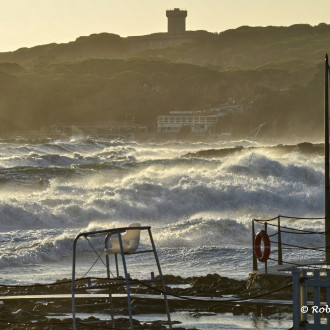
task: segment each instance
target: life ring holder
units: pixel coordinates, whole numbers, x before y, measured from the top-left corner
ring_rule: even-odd
[[[270,255],[271,250],[270,241],[268,234],[263,230],[262,230],[256,234],[254,241],[254,253],[257,259],[261,262],[266,262],[268,259]],[[264,250],[262,254],[261,250],[261,241],[263,241],[264,245]]]

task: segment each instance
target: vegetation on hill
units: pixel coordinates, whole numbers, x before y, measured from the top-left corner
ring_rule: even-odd
[[[323,59],[330,41],[330,25],[320,24],[318,26],[296,25],[289,27],[243,27],[218,34],[204,33],[189,33],[193,40],[175,47],[159,48],[154,49],[134,47],[130,39],[106,33],[79,38],[75,41],[65,44],[52,44],[20,49],[14,52],[0,54],[0,117],[2,130],[14,130],[39,129],[58,122],[94,122],[106,120],[121,120],[132,119],[151,128],[155,127],[157,115],[165,114],[172,110],[197,110],[213,107],[232,99],[244,106],[244,113],[240,115],[228,115],[219,122],[217,131],[230,131],[238,136],[245,136],[258,125],[265,122],[262,133],[269,136],[274,134],[285,136],[317,137],[322,135],[323,125]],[[158,38],[167,38],[161,33]]]
[[[143,56],[158,57],[167,59],[173,61],[180,61],[188,63],[204,65],[212,65],[223,69],[232,67],[241,68],[255,68],[266,64],[273,63],[301,60],[308,62],[317,62],[324,57],[324,52],[330,42],[330,25],[322,23],[316,26],[312,26],[305,24],[300,24],[287,27],[253,27],[243,26],[237,29],[225,31],[219,34],[202,38],[198,38],[192,43],[182,45],[173,49],[161,50],[163,49],[146,50],[141,53]]]

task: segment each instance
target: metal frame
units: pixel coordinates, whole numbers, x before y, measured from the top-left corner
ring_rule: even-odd
[[[131,282],[136,282],[136,280],[131,279],[127,269],[126,258],[124,256],[142,253],[153,253],[156,263],[160,279],[155,279],[152,273],[151,279],[145,280],[139,280],[139,282],[160,282],[161,280],[166,312],[168,320],[169,328],[172,329],[172,325],[170,315],[165,285],[156,249],[152,235],[150,226],[143,226],[139,227],[124,227],[98,231],[80,233],[75,239],[73,245],[72,283],[72,309],[73,329],[77,330],[76,319],[76,314],[75,293],[80,290],[104,288],[110,287],[116,285],[126,285],[127,300],[129,315],[130,329],[133,329],[131,298],[130,287]],[[107,276],[104,280],[111,280],[117,282],[98,285],[93,285],[89,282],[87,287],[76,287],[76,260],[77,254],[76,250],[78,241],[80,238],[99,237],[105,236],[105,249],[107,249],[109,238],[113,235],[117,235],[119,240],[123,270],[125,275],[125,281],[119,278],[119,270],[117,254],[115,254],[116,277],[111,277],[110,266],[110,260],[109,255],[106,255],[106,272]],[[124,250],[121,235],[128,230],[137,230],[144,231],[145,229],[148,233],[152,249],[146,250],[140,250],[130,253],[125,253]],[[111,314],[111,318],[114,328],[115,326],[114,316],[112,309]],[[110,304],[112,308],[112,294],[109,292]],[[100,260],[101,256],[94,250]]]
[[[329,329],[330,325],[330,315],[329,311],[330,301],[330,270],[326,269],[326,278],[322,279],[321,280],[319,268],[314,270],[312,276],[307,276],[307,269],[296,269],[292,271],[293,285],[293,330],[306,329],[313,329],[317,330],[324,329]],[[303,313],[303,307],[310,311],[311,311],[311,305],[319,308],[322,306],[325,310],[326,308],[327,324],[321,323],[320,313],[317,312],[313,313],[314,324],[309,324],[307,320],[307,312]],[[307,302],[307,287],[313,288],[313,302]],[[326,303],[321,303],[320,288],[326,288]]]
[[[283,259],[283,250],[287,244],[286,242],[282,242],[282,234],[281,221],[286,220],[294,219],[300,221],[314,221],[323,220],[324,218],[320,218],[316,217],[312,218],[296,217],[290,217],[281,215],[277,215],[279,216],[269,219],[252,219],[252,231],[251,229],[252,237],[252,267],[253,271],[258,271],[258,261],[256,257],[254,252],[255,246],[254,242],[257,228],[256,225],[260,228],[264,227],[264,231],[268,232],[267,229],[270,226],[276,230],[273,235],[277,235],[277,242],[272,242],[277,248],[277,259],[272,260],[277,263],[278,266],[282,266],[286,263]],[[292,270],[292,266],[308,266],[304,264],[293,264],[288,263],[289,267],[291,267],[290,271]],[[298,235],[300,231],[296,231],[293,227],[291,234]],[[267,273],[267,262],[264,262],[265,273]],[[325,233],[321,232],[317,234],[323,235]],[[317,232],[309,232],[312,234],[316,234]],[[318,252],[323,253],[323,249]],[[285,229],[289,229],[291,228],[283,227]],[[302,248],[308,248],[307,246],[305,247],[299,247]],[[316,264],[314,260],[312,264]],[[281,267],[282,271],[285,268]]]

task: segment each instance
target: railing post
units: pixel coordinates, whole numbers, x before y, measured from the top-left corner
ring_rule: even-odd
[[[265,262],[265,274],[267,274],[268,273],[267,260]],[[264,225],[264,230],[267,234],[267,223],[265,220]]]
[[[255,250],[254,239],[255,241],[255,233],[254,220],[252,220],[252,247],[253,263],[253,271],[257,271],[258,269],[257,259],[254,252]]]
[[[293,330],[299,330],[300,328],[300,315],[301,311],[300,300],[300,287],[299,289],[300,270],[296,269],[295,268],[292,272],[293,284]]]
[[[73,246],[73,255],[72,274],[72,289],[71,287],[72,295],[72,314],[73,326],[73,330],[76,330],[76,322],[75,303],[75,277],[76,259],[76,246],[79,236],[75,238]]]
[[[330,287],[327,287],[326,290],[326,301],[328,306],[330,307]],[[330,271],[328,268],[326,271],[326,280],[328,284],[330,281]],[[327,325],[330,326],[330,313],[327,313]]]
[[[304,285],[300,285],[300,306],[307,306],[307,287]],[[300,313],[300,321],[306,323],[307,321],[307,313]],[[302,269],[300,275],[300,281],[301,279],[302,278],[307,278],[307,271],[306,269]]]
[[[324,126],[325,140],[324,142],[325,146],[324,150],[325,156],[325,168],[324,173],[325,179],[324,177],[325,186],[324,184],[325,212],[325,260],[329,262],[330,260],[330,179],[329,175],[330,169],[330,152],[329,147],[330,149],[329,142],[329,93],[328,89],[329,81],[329,71],[328,54],[326,54],[325,59],[325,82],[324,86],[325,90],[324,95]]]
[[[315,286],[313,287],[314,299],[314,306],[318,306],[319,309],[320,307],[320,286]],[[314,269],[313,280],[318,283],[320,282],[320,270],[318,269]],[[320,317],[320,313],[313,313],[314,315],[314,322],[315,326],[319,326],[321,323]],[[318,285],[320,285],[319,283]]]
[[[282,249],[281,234],[280,217],[279,215],[278,217],[278,265],[283,265],[282,254]]]

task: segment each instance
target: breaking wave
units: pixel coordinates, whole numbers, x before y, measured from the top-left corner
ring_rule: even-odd
[[[317,152],[295,147],[279,151],[270,146],[260,148],[253,142],[241,141],[240,146],[235,142],[194,143],[172,142],[144,142],[94,139],[77,139],[69,141],[56,141],[41,145],[2,144],[0,158],[0,229],[2,233],[0,255],[0,267],[5,267],[56,262],[71,256],[73,238],[80,232],[127,225],[133,222],[140,222],[144,225],[151,225],[157,246],[169,252],[163,256],[170,264],[175,263],[171,256],[171,249],[176,249],[191,257],[191,263],[203,251],[217,251],[219,259],[224,257],[226,252],[239,248],[248,259],[248,249],[251,241],[250,224],[252,218],[269,218],[279,214],[310,217],[323,216],[323,157]],[[88,252],[88,245],[81,244],[80,253]],[[310,228],[318,229],[323,226],[316,222]],[[310,244],[322,244],[320,238]],[[213,152],[218,149],[227,151],[221,153]],[[44,184],[39,184],[40,177],[44,178]],[[103,248],[100,241],[97,248]]]

